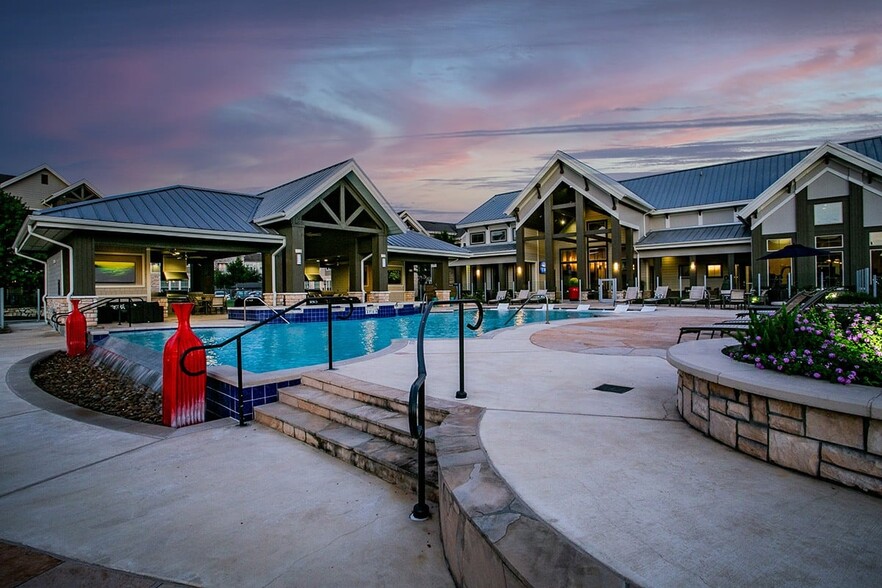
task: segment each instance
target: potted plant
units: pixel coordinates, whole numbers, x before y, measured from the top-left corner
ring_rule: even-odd
[[[580,293],[579,280],[575,277],[571,277],[568,281],[568,297],[570,301],[580,301]]]

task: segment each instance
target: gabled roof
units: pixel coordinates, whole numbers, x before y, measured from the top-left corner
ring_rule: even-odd
[[[255,223],[264,224],[289,219],[306,209],[318,198],[335,184],[345,177],[350,181],[363,198],[369,201],[372,209],[383,221],[391,234],[405,232],[407,228],[380,192],[354,160],[349,159],[264,192],[257,195],[263,199],[253,217]]]
[[[811,153],[810,149],[792,152],[636,178],[621,181],[621,183],[650,203],[656,210],[665,210],[753,200]],[[843,146],[877,161],[882,161],[882,136],[843,143]]]
[[[635,244],[636,249],[647,249],[659,246],[667,246],[686,243],[693,244],[708,242],[733,241],[749,241],[751,236],[749,230],[741,223],[730,223],[732,224],[711,225],[658,230],[648,233]]]
[[[412,253],[424,253],[449,257],[469,257],[470,253],[467,250],[441,240],[413,231],[407,231],[403,233],[388,236],[387,241],[389,251]]]
[[[90,192],[99,198],[103,196],[102,194],[84,179],[83,179],[52,194],[43,200],[42,203],[45,206],[51,206],[52,202],[63,199],[67,195],[81,188]]]
[[[250,221],[261,200],[257,196],[185,186],[172,186],[147,191],[119,195],[37,211],[32,214],[39,221],[43,219],[82,221],[95,221],[125,230],[125,225],[161,228],[165,227],[203,231],[212,231],[275,235],[274,231],[258,226]]]
[[[457,230],[456,223],[439,221],[419,220],[420,225],[429,232],[439,233],[446,232],[452,235],[457,235]]]
[[[811,151],[798,162],[763,190],[756,198],[740,211],[740,215],[745,218],[752,214],[823,157],[833,156],[861,168],[869,170],[878,175],[882,175],[882,159],[876,159],[882,155],[882,137],[840,144],[828,142]],[[852,149],[849,145],[856,147],[862,150]]]
[[[493,196],[467,215],[456,224],[457,229],[470,225],[494,222],[509,222],[515,220],[513,216],[505,213],[505,211],[517,197],[521,191],[515,191],[498,194]]]
[[[16,176],[12,177],[0,183],[0,190],[19,182],[37,173],[46,172],[53,174],[64,184],[69,184],[69,182],[62,176],[47,165],[42,165]]]

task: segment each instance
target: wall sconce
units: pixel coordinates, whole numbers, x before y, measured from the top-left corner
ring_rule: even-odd
[[[476,268],[476,277],[479,278],[480,278],[481,274],[481,270],[480,268]]]
[[[295,249],[295,261],[296,265],[302,265],[302,249]]]
[[[693,260],[693,262],[690,262],[690,269],[691,271],[695,271],[696,269],[696,264]]]
[[[620,266],[619,262],[614,262],[613,265],[613,271],[618,274]]]
[[[521,266],[517,266],[516,271],[518,276],[521,276],[523,272],[523,268]]]
[[[382,268],[386,268],[387,266],[387,257],[385,254],[381,254],[380,258],[381,260],[381,266]]]

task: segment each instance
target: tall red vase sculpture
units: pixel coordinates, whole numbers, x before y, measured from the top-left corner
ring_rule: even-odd
[[[201,340],[193,331],[190,324],[190,316],[194,305],[190,303],[176,303],[171,306],[178,319],[178,329],[165,345],[163,355],[163,399],[162,404],[163,424],[175,428],[203,422],[205,418],[206,360],[205,350],[200,350],[189,353],[184,361],[188,372],[201,374],[196,376],[189,375],[182,370],[180,360],[186,350],[203,345]]]
[[[79,309],[79,300],[70,300],[74,309],[69,313],[65,322],[65,332],[67,351],[68,356],[77,356],[82,355],[86,352],[87,346],[87,335],[86,318]]]

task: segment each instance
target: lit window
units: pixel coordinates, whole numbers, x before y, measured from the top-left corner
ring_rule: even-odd
[[[722,266],[719,264],[707,265],[707,276],[713,278],[717,278],[722,276]]]
[[[832,203],[814,204],[814,219],[815,225],[820,225],[841,224],[843,221],[842,202],[830,202]]]
[[[768,252],[776,251],[782,249],[787,246],[792,244],[792,239],[788,238],[780,238],[776,239],[768,239],[766,248]]]
[[[478,233],[470,233],[470,244],[474,245],[475,244],[485,244],[485,235],[482,231]]]
[[[507,241],[507,230],[505,229],[492,230],[490,234],[490,239],[491,243],[503,242]]]
[[[815,248],[843,248],[843,235],[826,235],[824,236],[816,236],[815,241]]]

